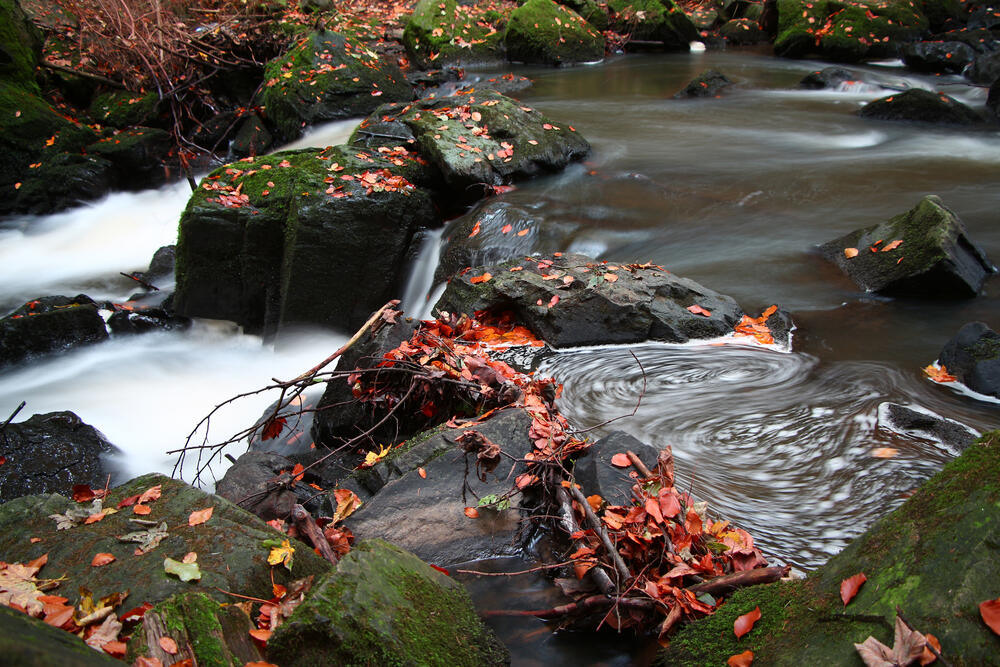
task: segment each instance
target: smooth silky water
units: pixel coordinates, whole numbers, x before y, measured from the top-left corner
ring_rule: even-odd
[[[617,57],[599,65],[560,69],[518,68],[536,82],[521,99],[584,135],[595,148],[588,161],[474,207],[467,216],[509,214],[531,221],[532,234],[508,241],[516,253],[578,251],[615,262],[652,262],[737,299],[746,310],[758,312],[774,302],[790,311],[797,325],[792,352],[732,345],[644,345],[562,351],[539,369],[566,384],[560,406],[580,428],[631,413],[642,393],[637,414],[597,429],[592,437],[619,428],[655,445],[672,445],[681,485],[751,532],[768,554],[805,571],[820,564],[959,452],[932,441],[895,434],[880,426],[877,406],[886,401],[918,405],[982,431],[997,426],[998,405],[927,381],[920,372],[964,322],[979,320],[1000,327],[996,279],[975,299],[952,302],[885,299],[865,294],[815,253],[815,245],[906,211],[927,194],[936,194],[963,219],[972,238],[1000,262],[1000,134],[994,131],[941,129],[861,120],[854,113],[866,102],[889,93],[871,86],[852,85],[838,91],[799,91],[797,81],[824,63],[781,60],[747,51]],[[173,470],[165,451],[179,447],[197,420],[224,398],[310,368],[344,340],[343,334],[310,332],[284,340],[276,351],[219,323],[199,323],[192,331],[122,338],[0,373],[0,419],[26,399],[26,413],[73,409],[123,450],[123,474]],[[172,241],[188,188],[180,184],[156,191],[111,195],[100,202],[45,218],[18,218],[0,223],[0,304],[10,309],[27,299],[58,292],[124,300],[134,287],[116,273],[144,268],[156,247]],[[605,637],[596,643],[549,632],[532,618],[493,621],[514,653],[514,664],[645,664],[648,649]],[[543,577],[464,578],[482,609],[547,607],[558,602]],[[887,86],[936,88],[981,108],[986,92],[955,79],[913,76],[891,64],[863,68]],[[411,274],[406,300],[412,312],[425,311],[439,249],[431,234]],[[673,100],[673,94],[710,66],[738,83],[720,99]],[[244,402],[213,424],[213,436],[226,437],[256,418],[272,398]],[[318,128],[298,145],[329,145],[345,140],[352,123]],[[523,561],[472,564],[472,569],[525,569]],[[891,460],[870,456],[876,446],[900,450]]]

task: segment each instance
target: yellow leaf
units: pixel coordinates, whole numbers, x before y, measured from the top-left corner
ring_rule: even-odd
[[[288,539],[284,539],[281,546],[271,548],[267,561],[269,565],[277,565],[282,564],[290,570],[293,555],[295,549],[290,544]]]
[[[336,524],[347,517],[360,507],[362,503],[357,495],[352,491],[348,489],[334,489],[334,496],[337,502],[337,506],[333,518],[332,523]]]
[[[391,450],[389,447],[379,446],[379,452],[375,452],[369,451],[366,455],[363,465],[365,467],[370,467],[386,456]]]

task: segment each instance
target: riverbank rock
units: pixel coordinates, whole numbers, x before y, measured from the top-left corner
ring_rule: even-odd
[[[871,227],[856,230],[819,248],[822,255],[839,266],[854,282],[867,291],[886,295],[943,298],[964,298],[977,296],[986,278],[996,270],[981,248],[969,239],[964,225],[955,213],[944,206],[940,198],[929,194],[911,210]]]
[[[157,187],[170,180],[163,159],[173,145],[173,141],[169,133],[161,129],[145,127],[133,127],[103,139],[87,147],[86,151],[89,155],[106,160],[111,164],[110,174],[112,187],[121,190],[139,190]]]
[[[161,111],[161,101],[157,92],[138,93],[125,90],[116,90],[96,95],[89,106],[89,111],[92,118],[98,123],[105,126],[120,129],[124,129],[134,126],[142,126],[155,122]]]
[[[931,41],[905,44],[900,51],[906,66],[915,71],[931,73],[961,73],[976,57],[975,51],[965,43],[954,41]]]
[[[756,20],[745,18],[740,18],[728,21],[719,28],[719,34],[725,39],[727,43],[734,45],[754,45],[767,41],[768,37],[766,33],[761,29]]]
[[[537,111],[513,99],[490,90],[482,90],[456,96],[421,100],[404,106],[400,104],[382,106],[361,123],[351,139],[351,143],[386,148],[399,145],[417,149],[417,156],[434,167],[440,174],[452,205],[457,201],[473,202],[492,187],[506,185],[544,173],[559,171],[574,161],[583,159],[590,151],[590,144],[569,125],[552,121]]]
[[[421,168],[405,151],[385,158],[379,151],[343,146],[319,150],[289,151],[241,161],[218,169],[204,179],[181,217],[177,249],[175,307],[179,315],[232,320],[251,332],[272,334],[289,325],[310,324],[353,331],[377,309],[401,291],[402,270],[415,230],[439,222],[428,193],[407,178]]]
[[[632,501],[631,490],[636,481],[627,473],[634,468],[615,466],[612,462],[613,456],[631,451],[651,470],[655,468],[660,450],[623,431],[614,431],[594,442],[575,463],[573,473],[575,481],[581,485],[585,495],[597,494],[611,505],[629,505]]]
[[[678,342],[727,335],[740,322],[743,312],[733,299],[704,287],[691,280],[675,276],[655,265],[620,265],[596,261],[586,256],[573,254],[546,259],[513,260],[501,264],[475,268],[453,278],[435,308],[449,312],[468,313],[486,309],[511,310],[517,319],[553,347],[638,342],[648,340]]]
[[[550,0],[529,0],[511,13],[505,34],[505,42],[508,60],[533,64],[556,65],[598,61],[604,58],[605,41],[602,35],[582,17],[571,9]]]
[[[674,95],[674,99],[685,99],[709,97],[718,97],[723,89],[733,85],[732,81],[722,73],[715,70],[707,70],[696,77],[691,81],[680,91]]]
[[[232,598],[218,589],[270,600],[273,583],[288,584],[291,580],[328,571],[330,564],[297,540],[291,573],[283,567],[273,568],[267,564],[269,549],[263,541],[289,539],[257,518],[224,499],[162,475],[150,473],[111,490],[103,501],[78,503],[59,494],[24,496],[0,505],[0,551],[7,562],[27,562],[48,553],[48,563],[41,576],[66,576],[52,594],[74,598],[81,585],[93,592],[95,599],[126,590],[130,593],[117,612],[147,603],[158,604],[176,593],[201,592],[220,602],[232,602]],[[104,508],[114,509],[125,499],[145,492],[159,486],[161,497],[144,503],[150,514],[139,515],[128,505],[94,523],[83,524],[84,518]],[[188,552],[196,552],[201,578],[187,583],[165,572],[162,561],[167,557],[180,561]],[[189,527],[189,514],[210,507],[215,508],[208,522]],[[116,561],[102,567],[93,567],[90,562],[97,553],[111,553]],[[136,523],[130,519],[142,519],[147,523]]]
[[[915,0],[902,0],[898,2],[880,2],[876,0],[846,0],[836,3],[813,2],[809,0],[778,0],[779,25],[774,45],[775,54],[784,57],[798,58],[814,55],[830,60],[842,62],[859,62],[865,59],[887,57],[895,54],[900,42],[916,39],[928,29],[929,23],[920,3]]]
[[[610,26],[613,30],[622,34],[628,34],[635,40],[661,42],[666,51],[687,51],[691,42],[699,38],[698,30],[685,12],[671,0],[609,0],[608,5],[610,12]]]
[[[463,586],[445,574],[436,571],[412,555],[380,540],[369,540],[358,544],[337,564],[335,572],[315,583],[308,597],[274,633],[268,643],[268,659],[285,667],[300,667],[315,665],[445,665],[476,667],[491,667],[511,664],[509,654],[492,632],[479,620]]]
[[[420,0],[415,6],[405,27],[402,40],[408,54],[414,63],[425,69],[447,65],[456,65],[460,66],[499,62],[503,60],[503,34],[500,28],[504,18],[499,11],[474,3],[459,2],[455,0]]]
[[[0,501],[4,502],[23,496],[40,493],[70,493],[74,484],[88,484],[96,488],[103,488],[110,474],[114,477],[115,469],[107,464],[107,457],[120,452],[100,431],[85,423],[74,412],[64,411],[34,415],[25,421],[9,423],[0,433],[1,450],[5,461],[0,468]]]
[[[734,594],[713,616],[683,627],[659,657],[658,664],[685,667],[724,664],[729,656],[751,649],[755,663],[785,667],[812,665],[822,667],[861,664],[853,645],[873,636],[890,647],[893,643],[893,627],[897,607],[918,632],[932,634],[940,641],[942,654],[954,667],[968,667],[993,664],[1000,649],[1000,639],[981,619],[978,606],[982,602],[1000,597],[1000,559],[996,558],[995,538],[1000,527],[1000,432],[993,431],[985,436],[917,490],[904,504],[878,522],[805,580],[748,588]],[[759,606],[761,616],[751,632],[740,640],[732,633],[735,618]],[[863,572],[868,580],[846,607],[840,597],[841,581]]]
[[[50,667],[54,665],[70,665],[82,667],[121,667],[122,662],[101,651],[94,650],[73,634],[47,624],[43,621],[0,604],[0,654],[6,664],[15,667]]]
[[[268,63],[265,69],[265,85],[262,96],[267,117],[285,140],[295,139],[307,125],[365,115],[382,103],[413,99],[413,92],[399,68],[380,57],[361,42],[347,35],[322,30],[308,36],[286,54]]]
[[[185,330],[191,326],[191,319],[177,315],[170,306],[145,306],[137,305],[126,308],[121,306],[108,319],[107,323],[108,327],[115,336],[147,333],[154,331],[174,331]],[[171,301],[168,296],[167,303]]]
[[[919,406],[908,406],[887,402],[879,405],[878,412],[878,420],[879,426],[907,436],[930,439],[945,445],[955,452],[960,452],[972,444],[981,434],[965,425],[939,415]]]
[[[975,111],[950,96],[920,89],[911,89],[904,92],[896,93],[870,102],[860,109],[857,115],[868,119],[898,121],[906,121],[935,124],[969,126],[983,123],[984,119]]]
[[[944,345],[938,357],[938,361],[948,372],[972,390],[993,397],[1000,398],[1000,336],[983,322],[972,322],[964,325],[955,336]]]
[[[101,342],[109,338],[105,322],[98,311],[98,304],[83,294],[72,298],[61,296],[42,297],[26,303],[0,320],[0,367],[21,362],[29,359],[79,346]]]
[[[799,83],[799,88],[811,90],[832,89],[840,89],[845,85],[857,82],[871,83],[865,73],[855,70],[849,70],[842,67],[827,67],[820,70],[814,71],[806,75]]]

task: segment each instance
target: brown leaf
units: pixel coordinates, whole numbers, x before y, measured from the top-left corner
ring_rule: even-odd
[[[938,639],[933,634],[927,633],[925,637],[927,644],[924,648],[920,661],[921,666],[929,665],[937,660],[937,655],[929,649],[931,645],[939,654],[941,651],[941,645]]]
[[[730,667],[750,667],[753,661],[754,655],[752,651],[748,650],[742,653],[731,656],[727,660],[727,665]]]
[[[1000,635],[1000,598],[985,601],[979,604],[980,615],[985,623],[995,633]]]
[[[112,612],[104,621],[86,640],[86,643],[94,649],[101,650],[103,646],[109,642],[118,641],[118,636],[122,628],[122,624],[118,620],[117,616]]]
[[[907,666],[921,659],[927,641],[924,635],[916,630],[912,630],[897,616],[895,622],[894,644],[891,650],[873,637],[869,637],[861,644],[855,644],[855,648],[868,667],[890,667]]]
[[[857,652],[867,667],[897,667],[892,660],[892,650],[887,647],[873,637],[868,637],[863,643],[854,645]]]
[[[140,495],[137,501],[140,504],[144,504],[150,501],[158,499],[161,497],[161,485],[152,486]]]
[[[161,636],[158,641],[160,648],[165,652],[171,655],[177,654],[178,648],[176,641],[172,638],[168,636]]]
[[[115,561],[116,557],[110,553],[106,553],[102,552],[97,554],[93,557],[91,565],[94,567],[98,567],[103,566]]]
[[[841,583],[840,588],[840,595],[845,607],[856,594],[861,586],[867,579],[866,575],[863,572],[844,579]]]
[[[164,667],[162,661],[158,658],[142,656],[138,656],[132,666],[133,667]]]
[[[188,519],[189,526],[193,527],[207,522],[211,517],[214,511],[214,507],[210,506],[210,507],[200,510],[193,511],[189,516],[189,521]]]
[[[758,605],[754,610],[740,616],[734,621],[734,633],[738,639],[747,634],[752,628],[757,620],[761,619],[761,612]]]

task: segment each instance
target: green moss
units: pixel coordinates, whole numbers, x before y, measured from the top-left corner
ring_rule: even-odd
[[[24,87],[28,92],[38,93],[38,86],[35,80],[34,73],[41,54],[41,35],[27,17],[16,0],[0,0],[0,79]]]
[[[140,93],[128,91],[116,91],[98,95],[91,104],[90,113],[97,123],[117,128],[125,128],[131,126],[149,124],[157,115],[160,104],[159,98],[156,92]]]
[[[699,38],[698,31],[691,19],[671,0],[609,0],[608,6],[612,13],[611,27],[622,34],[631,34],[634,39],[664,42],[664,48],[671,50],[688,50],[690,42]]]
[[[572,10],[549,0],[529,0],[511,14],[505,37],[508,55],[511,60],[532,63],[553,64],[583,62],[598,60],[604,56],[604,39],[585,19]]]
[[[497,29],[502,20],[495,11],[473,5],[460,4],[455,0],[420,0],[414,8],[411,16],[404,29],[403,42],[412,60],[422,67],[438,67],[449,64],[472,64],[501,60],[502,34]]]

